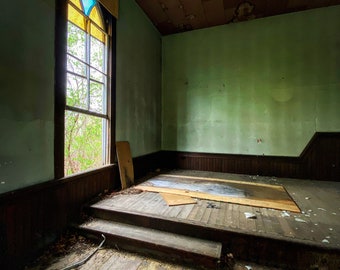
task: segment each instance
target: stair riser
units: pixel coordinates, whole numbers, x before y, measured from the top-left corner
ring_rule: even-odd
[[[108,233],[102,233],[105,235],[106,239],[105,245],[107,245],[117,249],[131,252],[135,252],[146,256],[150,256],[156,258],[170,262],[183,264],[183,263],[189,266],[199,266],[199,269],[217,269],[219,261],[215,258],[208,257],[203,255],[175,249],[169,246],[162,246],[137,240],[110,234]],[[96,230],[86,229],[80,229],[80,232],[88,237],[97,238],[102,232]]]
[[[223,243],[223,254],[231,252],[237,259],[249,261],[275,266],[279,266],[291,269],[308,269],[322,260],[328,265],[329,269],[337,269],[340,265],[340,260],[339,251],[335,249],[326,248],[322,248],[318,246],[309,245],[302,243],[298,243],[283,239],[278,239],[253,235],[249,233],[243,233],[231,231],[219,230],[198,225],[188,221],[183,222],[149,216],[110,210],[93,208],[88,210],[90,214],[96,217],[108,220],[112,220],[125,223],[184,235]]]
[[[178,221],[174,221],[169,219],[159,218],[151,216],[139,215],[134,213],[130,213],[111,210],[92,208],[87,209],[88,214],[96,218],[108,220],[139,226],[168,232],[198,238],[205,239],[213,241],[220,241],[222,236],[221,231],[211,228],[206,227],[202,229],[202,226],[194,223],[185,223]]]

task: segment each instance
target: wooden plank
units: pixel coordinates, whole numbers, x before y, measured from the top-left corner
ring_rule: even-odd
[[[226,22],[224,14],[224,5],[223,0],[212,0],[208,1],[204,1],[202,2],[204,10],[205,15],[207,19],[207,25],[210,26],[220,25],[225,23]]]
[[[201,1],[183,0],[181,2],[183,6],[188,24],[192,25],[193,29],[197,29],[202,27],[206,24],[206,20],[203,8],[202,3]]]
[[[79,228],[85,231],[97,233],[104,233],[107,237],[107,241],[115,238],[116,240],[120,239],[127,243],[133,241],[141,243],[145,247],[154,248],[158,251],[163,250],[169,252],[174,252],[182,255],[184,253],[188,255],[191,254],[195,256],[203,256],[214,261],[220,258],[222,245],[220,243],[176,234],[143,227],[136,226],[128,224],[105,220],[93,219],[85,224],[81,224]]]
[[[180,205],[191,204],[195,204],[196,202],[197,201],[188,196],[179,195],[175,194],[167,193],[160,193],[163,198],[169,206]]]
[[[232,180],[217,178],[203,177],[191,176],[183,175],[165,174],[161,174],[156,177],[169,177],[181,179],[199,180],[214,181],[228,183],[232,183],[239,184],[256,186],[263,187],[269,187],[275,189],[282,190],[283,187],[279,185],[275,185],[260,183],[248,182],[244,181]]]
[[[132,157],[129,142],[125,141],[119,141],[121,142],[116,142],[116,149],[119,168],[121,183],[122,189],[126,189],[128,187],[132,186],[134,183],[134,175]]]
[[[194,207],[196,205],[192,204],[189,204],[191,205],[185,205],[183,206],[181,211],[180,212],[177,216],[176,218],[181,219],[187,219],[188,216]]]
[[[300,212],[300,210],[293,201],[283,200],[267,200],[244,198],[238,198],[222,196],[209,194],[201,192],[197,192],[179,189],[167,188],[142,185],[138,185],[137,188],[146,191],[156,192],[160,193],[164,192],[197,198],[208,200],[216,201],[233,203],[238,204],[243,204],[252,206],[270,208],[289,211],[294,212]]]

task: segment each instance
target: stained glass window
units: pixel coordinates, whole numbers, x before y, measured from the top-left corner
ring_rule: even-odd
[[[96,1],[94,0],[82,0],[82,3],[85,15],[88,16],[89,16],[90,13],[92,9],[96,4]]]
[[[99,167],[107,162],[108,117],[107,100],[108,89],[107,85],[108,77],[107,69],[108,41],[108,36],[106,32],[100,8],[95,0],[69,0],[68,5],[67,46],[67,60],[65,126],[65,140],[64,167],[65,175],[68,175]]]

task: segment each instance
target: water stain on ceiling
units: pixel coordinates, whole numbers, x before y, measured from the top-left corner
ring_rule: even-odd
[[[340,0],[252,0],[248,1],[236,0],[135,0],[147,15],[162,35],[167,35],[182,32],[214,26],[244,21],[271,16],[288,13],[323,7],[340,4]]]

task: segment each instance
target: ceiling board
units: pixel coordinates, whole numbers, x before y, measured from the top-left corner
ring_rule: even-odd
[[[202,3],[204,11],[204,13],[206,17],[206,24],[209,28],[209,26],[213,26],[220,25],[226,23],[224,11],[224,5],[223,0],[203,0]]]
[[[222,24],[233,23],[265,17],[315,8],[324,7],[332,5],[340,5],[340,0],[135,0],[158,29],[162,35],[166,35],[181,32],[204,28]]]
[[[202,2],[200,1],[184,0],[180,1],[182,2],[183,8],[187,19],[187,23],[191,25],[193,29],[197,29],[205,27],[206,23],[206,20],[202,4]]]

